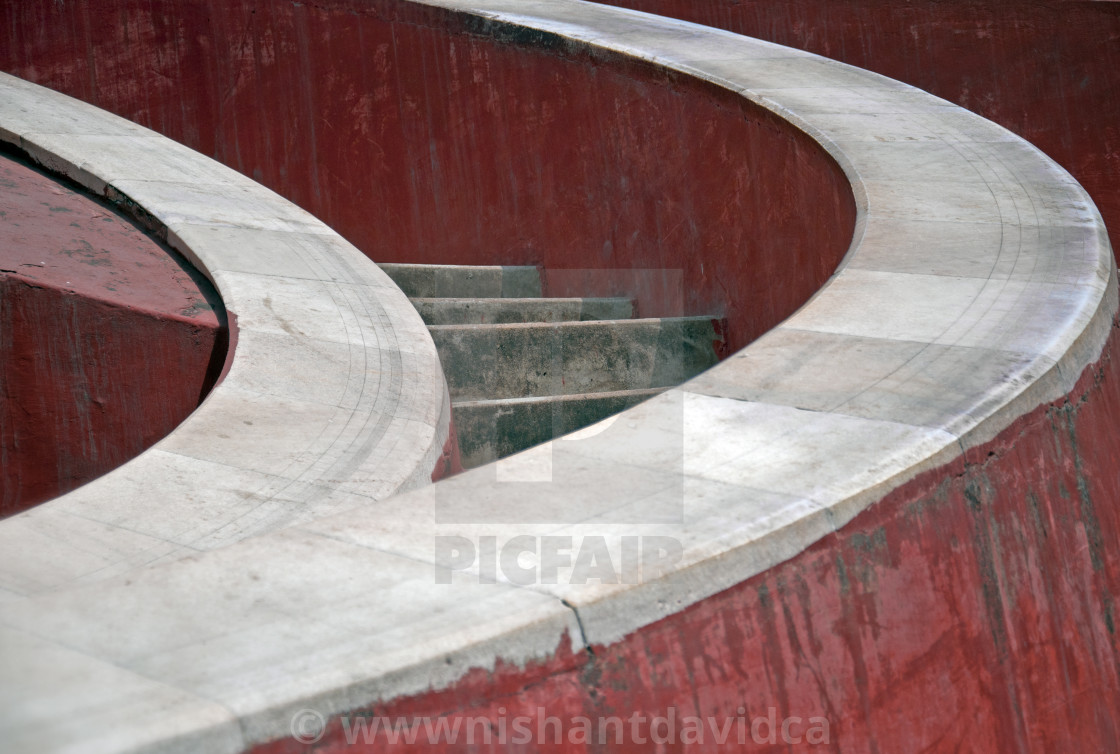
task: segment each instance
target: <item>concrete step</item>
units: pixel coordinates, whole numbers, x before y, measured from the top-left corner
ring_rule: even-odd
[[[633,305],[631,300],[624,298],[412,298],[412,302],[425,322],[430,325],[474,324],[498,324],[628,319],[633,316]]]
[[[453,401],[515,398],[658,388],[676,385],[715,364],[722,330],[710,317],[684,317],[676,318],[498,325],[436,325],[429,328],[438,350]]]
[[[411,298],[455,297],[476,298],[535,298],[541,296],[540,272],[535,266],[478,266],[399,264],[380,264],[381,269]]]
[[[632,406],[661,392],[666,388],[647,389],[554,396],[453,402],[452,409],[463,466],[472,468],[509,455],[589,425]]]

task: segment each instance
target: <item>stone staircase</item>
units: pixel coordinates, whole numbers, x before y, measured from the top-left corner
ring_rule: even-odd
[[[427,324],[438,350],[449,389],[463,466],[469,469],[591,424],[684,381],[716,363],[724,329],[717,318],[699,316],[634,319],[634,303],[628,298],[544,298],[539,269],[525,266],[477,266],[382,264],[382,268],[406,294]]]

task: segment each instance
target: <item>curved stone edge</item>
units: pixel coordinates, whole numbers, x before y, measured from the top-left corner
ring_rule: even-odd
[[[683,439],[685,527],[661,529],[687,538],[688,556],[670,575],[636,587],[527,589],[480,587],[465,573],[441,595],[431,588],[432,533],[471,533],[471,526],[436,524],[433,509],[440,499],[488,504],[498,467],[510,471],[539,461],[539,449],[399,498],[391,505],[324,519],[140,574],[146,584],[102,584],[22,604],[7,600],[4,624],[109,664],[116,674],[152,679],[200,703],[196,721],[176,721],[199,737],[221,729],[223,749],[286,736],[291,713],[313,704],[327,715],[453,683],[471,667],[493,669],[504,660],[543,656],[567,632],[571,647],[607,643],[790,557],[922,469],[937,466],[1067,385],[1098,353],[1115,307],[1115,273],[1099,217],[1060,170],[991,125],[908,87],[796,52],[771,56],[777,48],[758,43],[754,57],[738,49],[721,57],[707,35],[697,44],[688,25],[574,3],[505,3],[509,23],[547,27],[552,12],[572,38],[594,31],[587,43],[664,64],[667,56],[739,88],[726,66],[769,70],[780,78],[740,88],[747,95],[807,117],[803,129],[816,128],[866,197],[853,250],[834,281],[790,320],[718,368],[621,418]],[[919,191],[933,182],[911,179],[909,188],[875,180],[877,155],[844,138],[846,117],[866,133],[870,117],[885,116],[877,137],[919,132],[955,151],[1002,143],[980,162],[993,184],[1007,174],[1000,150],[1029,154],[1021,168],[1040,168],[1041,182],[998,195],[981,179],[993,202],[983,205],[983,190]],[[1001,378],[978,372],[986,387],[963,389],[948,406],[927,400],[920,377],[899,370],[922,356],[920,375],[943,370],[972,376],[952,359],[982,348],[967,340],[999,302],[1008,305],[1000,322],[1041,311],[1056,315],[1035,353],[1009,348],[1009,331],[973,365],[998,364]],[[199,605],[167,605],[140,615],[130,635],[141,647],[117,647],[70,626],[98,615],[103,623],[131,600],[166,592],[193,598],[215,588],[237,594],[226,615],[236,628],[212,637],[186,619]],[[838,361],[854,355],[889,367],[872,385],[894,377],[895,389],[867,400],[867,391],[834,401],[840,369],[815,386],[806,375],[781,371],[798,342],[805,355]],[[884,289],[897,307],[927,301],[981,307],[955,332],[953,319],[921,341],[859,317]],[[1080,215],[1080,221],[1011,226],[1059,229],[1065,239],[1032,256],[1022,243],[1011,261],[999,257],[1007,228],[999,211],[1030,208]],[[551,447],[551,460],[578,459],[584,471],[558,486],[557,501],[591,494],[622,498],[591,457],[613,450],[589,438],[577,453],[560,440]],[[954,219],[938,229],[936,260],[927,245],[908,256],[883,237],[915,230],[912,208],[933,206]],[[999,226],[999,245],[989,270],[1010,266],[1004,277],[947,275],[936,263],[973,264],[972,240]],[[231,577],[247,562],[301,609],[264,619],[269,609],[279,612],[286,599],[265,601],[250,577]],[[362,588],[334,586],[321,593],[341,565],[365,564]],[[622,467],[629,480],[668,484],[646,458]],[[177,735],[168,721],[150,712],[126,719],[135,734],[140,719],[161,722],[165,745]],[[501,14],[499,3],[441,3],[477,14]],[[756,487],[718,470],[743,474],[769,469]],[[178,628],[178,646],[159,645],[160,627]],[[394,633],[379,628],[395,622],[429,629]],[[443,609],[445,624],[435,628],[421,616]],[[861,466],[850,445],[874,454],[872,463]],[[677,44],[701,46],[692,59],[673,50]],[[380,594],[374,627],[368,615],[371,593]],[[801,73],[810,86],[779,86]],[[817,469],[802,462],[814,453],[826,462]],[[86,704],[86,723],[106,725]],[[331,625],[308,616],[332,609]],[[608,522],[584,528],[597,533],[620,524]],[[338,649],[324,648],[326,640],[348,638]],[[379,652],[393,654],[389,662],[368,661]],[[614,33],[600,31],[608,21],[624,27]],[[802,485],[798,490],[781,489],[783,479]],[[713,464],[709,451],[731,450]],[[807,65],[764,61],[807,59]],[[393,578],[371,579],[389,567]]]
[[[450,434],[450,402],[434,344],[407,298],[376,265],[315,217],[238,173],[163,136],[87,104],[5,74],[0,74],[0,138],[43,166],[114,202],[191,261],[215,286],[231,316],[231,345],[224,378],[182,424],[145,453],[77,490],[2,523],[0,537],[8,571],[15,560],[28,592],[104,577],[148,563],[205,550],[429,483]]]
[[[582,2],[418,0],[485,19],[475,33],[494,33],[506,26],[557,35],[570,45],[636,57],[739,93],[807,133],[827,151],[850,179],[858,213],[853,244],[836,274],[798,312],[741,352],[674,391],[622,414],[643,429],[683,419],[685,527],[649,526],[650,535],[679,536],[685,541],[685,557],[671,573],[638,586],[537,586],[576,609],[588,644],[606,644],[750,577],[798,553],[919,473],[945,464],[969,448],[985,443],[1033,408],[1064,396],[1101,353],[1117,310],[1116,268],[1104,223],[1090,197],[1068,173],[1032,145],[994,123],[906,84],[816,55],[681,21]],[[643,445],[638,433],[609,435],[609,441],[553,442],[551,464],[562,456],[607,459],[650,475],[664,466],[629,450]],[[478,473],[447,481],[430,494],[471,499],[493,482]],[[603,531],[611,516],[601,507],[597,523],[550,530],[579,536]],[[703,500],[701,519],[689,521],[689,499]],[[384,546],[418,554],[415,544],[382,540]],[[498,462],[499,469],[526,463],[524,455]],[[782,439],[764,440],[759,425]],[[711,504],[721,498],[736,514]]]

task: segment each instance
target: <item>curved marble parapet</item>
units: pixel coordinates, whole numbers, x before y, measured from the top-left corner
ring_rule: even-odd
[[[149,451],[98,480],[0,525],[6,556],[23,561],[24,587],[40,590],[194,553],[430,482],[449,436],[449,399],[435,349],[423,323],[400,290],[369,260],[316,218],[245,177],[154,132],[95,108],[7,75],[1,75],[0,138],[39,163],[105,197],[140,218],[210,279],[230,312],[233,344],[223,380],[190,417]]]
[[[104,179],[162,220],[177,248],[191,247],[239,320],[242,339],[226,380],[177,437],[85,489],[0,525],[4,678],[4,703],[3,731],[27,750],[61,750],[79,740],[90,750],[190,749],[231,752],[292,736],[302,709],[326,717],[452,687],[484,671],[501,675],[566,664],[583,649],[612,644],[798,555],[903,484],[990,440],[1023,415],[1068,393],[1103,349],[1117,307],[1115,269],[1105,229],[1091,200],[1068,174],[1027,142],[969,112],[895,81],[806,53],[681,22],[568,0],[429,0],[421,4],[465,15],[470,33],[544,44],[588,45],[710,81],[769,109],[816,139],[849,176],[859,215],[851,250],[835,276],[795,315],[708,373],[588,430],[422,489],[160,565],[127,553],[142,550],[158,557],[165,535],[99,525],[102,535],[54,533],[55,521],[132,485],[154,498],[169,488],[194,497],[186,475],[166,465],[186,457],[217,471],[240,465],[292,484],[290,469],[323,468],[324,483],[299,487],[304,502],[336,501],[332,478],[345,461],[319,462],[307,443],[295,450],[277,431],[295,413],[320,410],[307,393],[268,399],[260,433],[232,426],[225,417],[270,387],[237,370],[249,334],[260,333],[261,358],[285,359],[291,328],[325,327],[317,307],[381,287],[410,329],[385,349],[431,348],[380,277],[352,251],[348,269],[307,254],[328,238],[310,216],[288,207],[262,226],[252,183],[224,170],[197,176],[181,148],[159,156],[161,170],[183,171],[181,180],[143,181],[136,173],[150,152],[130,150],[124,175],[87,156],[104,131],[138,128],[7,78],[0,120],[6,139],[22,116],[26,150],[96,188]],[[682,550],[656,573],[620,584],[574,577],[572,560],[556,565],[556,578],[517,579],[478,560],[465,566],[438,543],[548,537],[601,542],[622,563],[628,536],[677,542]],[[258,249],[243,225],[293,251],[273,264],[284,283],[197,254],[203,238],[236,243],[254,260]],[[122,576],[81,585],[96,556],[72,546],[74,535],[112,552]],[[35,136],[41,100],[58,123],[83,122],[84,138]],[[214,205],[210,185],[217,183],[241,200]],[[189,440],[207,446],[199,460],[176,449]],[[215,474],[219,497],[238,493]],[[355,346],[345,326],[342,335],[322,340]],[[303,357],[276,370],[290,377]],[[276,315],[279,302],[299,320]]]

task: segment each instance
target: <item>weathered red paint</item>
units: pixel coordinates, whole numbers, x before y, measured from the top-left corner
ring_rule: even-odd
[[[251,0],[126,0],[108,8],[88,0],[62,4],[7,3],[0,7],[0,68],[74,95],[161,131],[259,180],[317,215],[377,261],[540,265],[547,269],[624,269],[681,270],[684,313],[727,316],[731,349],[739,348],[797,309],[831,274],[851,241],[855,203],[840,170],[808,137],[728,91],[531,32],[488,33],[482,20],[399,1],[324,0],[316,3],[258,3]],[[656,288],[635,290],[642,313],[658,316],[662,293]]]
[[[1093,197],[1114,238],[1120,237],[1120,3],[1106,0],[786,0],[597,0],[604,3],[687,20],[807,50],[904,81],[974,111],[1023,136],[1069,170]]]
[[[453,417],[449,421],[448,436],[445,442],[440,456],[435,465],[430,476],[431,481],[435,482],[463,471],[457,435]]]
[[[561,719],[569,731],[578,728],[577,718],[677,715],[731,720],[733,745],[742,718],[746,749],[775,748],[754,741],[751,726],[773,708],[776,722],[800,716],[803,737],[812,718],[827,720],[828,750],[867,752],[930,751],[1116,751],[1120,746],[1120,642],[1116,601],[1120,591],[1120,477],[1114,464],[1120,450],[1114,419],[1120,409],[1120,328],[1114,327],[1107,349],[1067,398],[1033,410],[998,436],[943,468],[924,473],[790,561],[605,647],[574,657],[565,654],[523,670],[473,671],[451,689],[395,701],[346,716],[351,732],[358,716],[413,719],[424,715],[472,724],[477,717],[492,720],[492,735],[521,715],[535,733],[543,715]],[[335,718],[314,752],[416,750],[380,734],[365,745],[349,745],[342,718]],[[627,734],[622,745],[584,745],[565,737],[562,744],[478,747],[482,750],[649,752]],[[665,751],[717,751],[745,747],[717,745],[709,728],[704,745],[671,745]],[[421,723],[419,738],[424,751],[467,751],[464,742],[427,744]],[[257,747],[259,753],[309,750],[292,739]]]
[[[225,327],[220,302],[201,276],[113,210],[18,161],[0,156],[0,375],[0,515],[8,515],[72,489],[128,460],[168,433],[193,410],[212,385],[225,354]]]

